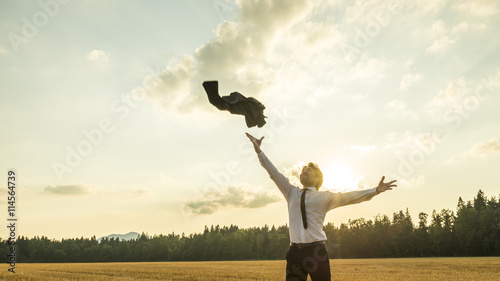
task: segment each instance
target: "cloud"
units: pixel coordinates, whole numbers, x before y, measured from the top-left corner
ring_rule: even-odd
[[[299,186],[301,185],[300,180],[300,174],[302,170],[302,169],[307,163],[300,161],[288,167],[283,168],[283,174],[289,181],[292,185]]]
[[[349,145],[348,148],[357,152],[362,155],[367,153],[371,151],[377,150],[377,146],[375,145]]]
[[[49,194],[66,195],[77,196],[90,194],[91,190],[95,188],[96,187],[92,185],[80,184],[68,184],[64,185],[48,185],[48,186],[44,188],[43,192]]]
[[[440,37],[446,35],[448,31],[447,30],[445,23],[443,20],[438,20],[434,22],[433,22],[432,26],[429,28],[427,32],[428,36],[432,37],[433,38]]]
[[[269,204],[279,201],[280,197],[261,190],[257,190],[254,188],[246,188],[242,186],[230,186],[223,190],[213,189],[205,190],[200,197],[189,201],[185,204],[185,208],[189,209],[195,214],[200,214],[204,215],[211,214],[223,209],[234,208],[259,208],[267,206]]]
[[[428,106],[433,107],[447,107],[452,106],[462,101],[464,96],[468,93],[470,89],[468,87],[466,80],[462,77],[461,77],[447,86],[446,90],[440,91],[428,104]]]
[[[455,4],[453,8],[461,12],[466,15],[470,15],[470,16],[486,18],[498,13],[497,0],[471,0],[467,1],[461,3]]]
[[[495,138],[492,139],[488,141],[489,142],[474,145],[471,150],[471,154],[474,156],[478,156],[483,155],[494,153],[500,151],[500,143],[499,139]]]
[[[294,1],[293,6],[286,0],[278,0],[254,1],[238,1],[239,13],[237,22],[224,21],[218,27],[214,39],[196,49],[194,54],[185,56],[177,62],[171,63],[154,81],[149,89],[150,96],[163,107],[171,112],[188,112],[196,108],[208,107],[203,89],[201,85],[204,80],[219,80],[221,84],[221,93],[237,90],[245,94],[256,97],[268,86],[272,84],[272,69],[267,66],[267,59],[277,40],[281,34],[310,13],[312,6],[309,1]]]
[[[370,58],[364,55],[350,70],[350,72],[348,76],[350,81],[362,80],[365,81],[377,81],[384,77],[384,72],[387,65],[386,61],[382,59]]]
[[[448,26],[443,20],[439,19],[439,20],[434,21],[430,28],[426,29],[424,36],[433,40],[431,45],[425,49],[426,53],[443,53],[448,47],[456,42],[460,34],[465,32],[471,29],[471,25],[466,22],[461,22],[453,26]],[[481,24],[475,24],[472,26],[476,29],[481,29]]]
[[[419,74],[415,74],[407,73],[402,79],[400,83],[400,88],[401,90],[405,90],[407,89],[413,84],[417,83],[421,79],[421,75]]]
[[[443,110],[448,109],[454,112],[460,112],[464,110],[470,111],[474,111],[477,107],[466,107],[479,102],[483,102],[489,98],[488,96],[496,92],[500,87],[500,69],[496,69],[495,73],[487,77],[483,76],[482,78],[474,80],[467,80],[463,77],[458,78],[456,81],[449,83],[446,89],[441,91],[426,104],[426,109],[429,114],[442,114]]]
[[[87,54],[86,59],[91,61],[98,62],[105,64],[108,62],[109,58],[107,54],[104,51],[95,49],[93,50]]]
[[[164,186],[170,184],[172,184],[174,180],[172,177],[168,176],[163,173],[159,173],[157,177],[153,178],[148,181],[148,184],[156,185],[160,185]]]
[[[348,7],[343,7],[344,13],[345,15],[343,20],[350,24],[360,23],[362,25],[366,25],[370,22],[375,20],[379,20],[383,17],[390,17],[400,13],[403,8],[405,8],[405,3],[402,1],[397,1],[391,0],[387,1],[383,0],[370,0],[366,1],[337,1],[337,4],[342,3],[348,3]]]
[[[404,101],[396,99],[394,99],[386,105],[387,107],[388,108],[392,110],[398,110],[396,111],[402,110],[406,108],[406,103]]]
[[[440,53],[444,51],[448,46],[453,44],[455,41],[455,39],[451,39],[447,36],[443,36],[433,42],[433,44],[427,48],[426,49],[426,53]]]
[[[411,5],[407,8],[412,12],[410,16],[417,17],[421,17],[425,15],[430,14],[432,15],[437,14],[443,10],[447,5],[448,0],[429,0],[425,1],[410,1],[404,4]]]
[[[0,43],[0,55],[5,55],[9,54],[8,50],[2,45]]]
[[[479,143],[472,146],[471,148],[464,151],[462,153],[453,155],[443,161],[444,164],[453,165],[461,163],[471,160],[471,158],[483,157],[500,151],[500,140],[497,138],[493,138],[488,141],[483,143]]]
[[[410,153],[415,150],[424,151],[429,154],[433,153],[435,149],[438,144],[442,143],[443,136],[436,132],[415,132],[408,131],[404,132],[397,132],[390,133],[386,135],[386,143],[387,143],[384,147],[385,150],[391,151],[398,154],[401,153]]]
[[[399,99],[395,99],[386,104],[387,111],[386,109],[385,114],[390,117],[397,118],[409,118],[418,119],[419,117],[416,113],[411,110],[407,108],[407,103]]]
[[[464,32],[468,30],[469,30],[470,26],[467,22],[461,22],[450,30],[454,33],[459,33]]]
[[[426,179],[424,175],[421,175],[416,178],[412,179],[410,179],[402,178],[402,179],[398,181],[401,186],[416,186],[425,185],[426,181]]]

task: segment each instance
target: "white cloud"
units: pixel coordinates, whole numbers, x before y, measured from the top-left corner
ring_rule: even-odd
[[[156,101],[167,110],[176,110],[176,107],[182,107],[183,103],[189,102],[189,97],[191,92],[192,82],[192,76],[195,69],[194,60],[192,56],[185,55],[181,60],[170,65],[157,77],[151,79],[149,85],[153,87],[156,94]]]
[[[461,22],[451,27],[447,26],[447,25],[443,20],[439,19],[439,20],[434,21],[430,28],[426,29],[424,36],[433,40],[432,44],[426,48],[426,53],[441,53],[445,51],[449,46],[456,42],[460,34],[469,30],[471,26],[466,22]]]
[[[406,103],[403,101],[396,99],[394,100],[393,100],[386,105],[389,109],[396,110],[402,110],[406,108]]]
[[[99,50],[95,49],[93,50],[87,54],[86,58],[91,61],[98,62],[105,64],[108,62],[109,58],[107,54],[102,50]]]
[[[344,39],[342,33],[339,32],[337,25],[332,24],[328,22],[314,22],[310,21],[301,26],[301,32],[297,34],[299,34],[303,43],[301,44],[308,48],[310,52],[308,53],[314,54],[319,51],[326,48],[331,48],[335,46],[340,43]]]
[[[404,7],[403,1],[396,1],[392,0],[388,1],[382,0],[368,0],[366,1],[348,1],[343,3],[353,4],[344,8],[345,10],[345,21],[350,24],[357,23],[365,25],[373,21],[380,20],[380,18],[389,18],[394,16],[400,12]]]
[[[425,183],[425,179],[426,179],[424,175],[420,175],[416,180],[415,185],[424,185]]]
[[[208,189],[203,192],[199,198],[192,199],[185,204],[185,208],[186,208],[196,214],[211,214],[223,209],[234,208],[261,208],[280,200],[281,198],[272,193],[253,187],[241,186],[230,186],[224,189]]]
[[[81,195],[85,195],[90,194],[92,190],[96,188],[94,185],[89,185],[81,183],[82,184],[74,184],[52,185],[48,185],[48,186],[44,188],[43,193],[51,194],[64,195],[72,195],[76,196]]]
[[[402,79],[400,83],[400,88],[401,90],[405,90],[407,89],[413,84],[417,83],[421,79],[421,75],[419,74],[415,74],[407,73]]]
[[[449,83],[446,89],[441,91],[426,104],[425,108],[429,114],[443,113],[443,109],[453,110],[455,112],[474,111],[479,103],[483,102],[488,99],[488,95],[500,90],[500,69],[496,69],[498,70],[492,75],[475,80],[467,80],[463,77],[458,78],[456,81]]]
[[[443,36],[433,42],[432,45],[427,48],[426,49],[426,53],[440,53],[444,51],[448,46],[453,44],[456,41],[453,39],[451,39],[447,36]]]
[[[348,148],[357,152],[362,155],[367,153],[371,151],[377,150],[377,146],[375,145],[349,145]]]
[[[471,150],[471,154],[474,156],[478,156],[483,155],[494,153],[500,151],[500,142],[498,138],[493,138],[487,142],[474,145]]]
[[[410,16],[417,17],[421,17],[427,14],[429,14],[433,15],[438,13],[443,9],[446,7],[448,0],[423,0],[419,1],[411,1],[407,4],[411,6],[407,7],[413,11]]]
[[[456,4],[452,7],[464,14],[476,17],[480,17],[484,18],[489,17],[498,13],[498,1],[494,0],[471,0]]]
[[[442,136],[435,132],[430,132],[418,133],[407,131],[406,132],[396,133],[397,132],[390,133],[386,135],[386,144],[383,149],[394,151],[397,154],[405,152],[410,152],[416,150],[424,151],[429,154],[433,153],[436,146],[442,143]]]
[[[8,50],[2,45],[0,43],[0,54],[5,55],[9,54]]]
[[[451,156],[442,162],[449,165],[455,165],[471,159],[472,158],[483,157],[500,151],[500,140],[497,138],[493,138],[488,141],[480,143],[475,144],[470,148],[462,152]]]
[[[428,28],[427,35],[430,37],[435,38],[443,36],[447,34],[447,29],[444,21],[442,20],[436,20],[429,29]]]
[[[374,82],[385,76],[384,72],[386,68],[386,62],[383,60],[374,58],[364,57],[357,62],[350,70],[350,74],[346,76],[351,81],[361,80]]]
[[[446,90],[440,91],[428,104],[429,107],[447,107],[452,106],[456,104],[462,100],[464,96],[468,93],[470,89],[468,87],[466,80],[462,77],[461,77],[447,86]]]
[[[313,91],[312,92],[312,93],[307,96],[307,103],[311,104],[312,105],[317,105],[319,101],[323,98],[328,96],[335,92],[334,89],[325,87],[319,87],[319,88]]]
[[[425,185],[426,181],[426,179],[424,175],[421,175],[416,178],[412,179],[402,178],[404,179],[399,180],[399,185],[404,186],[416,186]]]
[[[201,85],[204,80],[216,80],[220,82],[221,95],[228,95],[224,91],[238,91],[245,95],[256,97],[267,87],[271,84],[272,77],[272,70],[267,65],[268,57],[281,34],[310,13],[312,6],[309,1],[298,1],[291,5],[287,0],[276,0],[272,1],[238,1],[239,11],[239,20],[235,22],[224,21],[217,27],[216,38],[200,46],[193,55],[187,55],[177,63],[169,66],[156,80],[157,85],[149,89],[152,97],[160,102],[162,106],[173,112],[187,112],[195,108],[208,106],[206,102],[204,90]]]
[[[458,164],[460,159],[459,158],[458,156],[453,155],[443,161],[445,164],[450,165],[454,165]]]
[[[411,67],[414,63],[415,62],[413,58],[408,59],[406,62],[405,60],[405,65],[407,68]]]
[[[462,22],[452,28],[451,31],[453,33],[460,33],[468,31],[470,29],[470,25],[466,22]]]
[[[151,184],[156,185],[167,186],[165,185],[171,184],[175,181],[174,180],[172,177],[168,176],[163,173],[159,173],[157,177],[149,180],[148,182]]]
[[[307,163],[300,161],[290,166],[283,169],[283,175],[287,178],[289,179],[290,183],[296,186],[301,186],[300,179],[300,174],[302,170],[302,169]]]
[[[389,109],[386,113],[388,116],[398,118],[405,118],[409,117],[413,118],[418,119],[418,115],[414,112],[408,109],[407,108],[407,103],[403,101],[398,99],[394,99],[386,105],[387,109]]]

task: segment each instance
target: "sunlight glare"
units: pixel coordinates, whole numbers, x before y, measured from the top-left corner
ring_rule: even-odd
[[[333,192],[344,192],[364,189],[364,187],[359,183],[364,179],[364,175],[360,175],[356,176],[352,169],[348,164],[344,163],[332,163],[323,169],[322,169],[324,181],[323,182],[323,188],[324,188]]]

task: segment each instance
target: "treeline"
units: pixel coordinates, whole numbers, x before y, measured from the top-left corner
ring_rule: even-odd
[[[500,200],[493,197],[488,199],[480,189],[475,199],[465,202],[459,198],[456,212],[446,209],[439,212],[435,211],[430,215],[423,213],[419,213],[418,224],[414,226],[408,210],[394,213],[391,220],[387,215],[377,216],[373,220],[355,219],[337,227],[330,223],[324,228],[328,238],[327,247],[331,258],[431,257],[436,256],[500,256]],[[175,234],[149,236],[143,232],[136,240],[120,241],[116,239],[104,239],[99,243],[95,237],[57,240],[52,240],[42,236],[29,239],[22,236],[17,239],[16,245],[17,262],[104,262],[173,261],[283,259],[289,246],[288,226],[270,227],[266,226],[241,229],[234,225],[222,227],[218,226],[205,227],[203,233],[192,234],[188,236]],[[7,240],[0,240],[3,245],[4,257],[9,253]]]

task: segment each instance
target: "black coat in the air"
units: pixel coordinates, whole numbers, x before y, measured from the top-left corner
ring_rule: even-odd
[[[227,110],[233,114],[244,115],[247,127],[252,127],[257,125],[259,128],[266,124],[265,117],[263,111],[266,107],[260,102],[252,97],[246,97],[236,91],[227,96],[220,97],[218,90],[218,81],[205,81],[203,85],[208,97],[210,103],[220,110]]]

